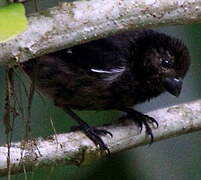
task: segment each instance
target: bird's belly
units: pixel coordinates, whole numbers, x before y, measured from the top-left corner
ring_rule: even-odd
[[[45,81],[37,81],[37,86],[40,91],[44,94],[51,98],[59,107],[63,107],[67,106],[74,109],[85,110],[111,109],[113,109],[113,108],[115,104],[115,100],[118,104],[118,99],[115,98],[117,97],[113,97],[113,94],[111,90],[111,85],[98,78],[85,75],[65,75],[67,74],[63,75],[61,73],[55,77],[52,77]]]
[[[111,105],[111,100],[112,96],[108,90],[103,88],[99,88],[95,86],[81,86],[83,87],[67,88],[63,91],[65,92],[60,93],[54,97],[56,101],[57,104],[61,106],[65,106],[66,105],[74,109],[85,110],[91,110],[104,109]],[[69,93],[67,92],[72,91]]]
[[[38,84],[38,88],[45,94],[51,98],[59,107],[63,108],[67,106],[73,109],[82,110],[100,110],[117,109],[121,109],[122,106],[128,106],[126,107],[133,106],[136,102],[136,98],[131,95],[129,89],[126,94],[121,92],[121,87],[115,86],[115,92],[119,90],[119,93],[114,93],[114,87],[110,84],[99,79],[95,79],[90,77],[81,78],[77,76],[78,77],[70,77],[66,76],[65,78],[57,78],[56,84],[50,80],[46,81],[45,85],[40,83]]]

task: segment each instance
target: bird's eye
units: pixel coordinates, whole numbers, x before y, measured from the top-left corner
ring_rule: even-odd
[[[162,67],[167,68],[172,68],[173,66],[173,62],[169,60],[165,59],[160,61],[162,62],[161,63]]]

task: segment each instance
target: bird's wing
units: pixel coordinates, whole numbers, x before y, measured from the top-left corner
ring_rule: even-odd
[[[80,60],[81,64],[87,68],[90,71],[94,73],[98,76],[108,81],[112,81],[118,78],[125,71],[128,61],[129,52],[128,51],[128,45],[122,46],[119,44],[123,42],[122,41],[112,38],[105,38],[107,39],[102,39],[90,42],[89,43],[78,46],[72,49],[75,53],[76,59],[79,59],[79,54],[81,58]]]
[[[63,60],[66,65],[71,64],[72,66],[84,69],[88,72],[95,73],[93,74],[107,81],[114,80],[120,76],[121,76],[124,71],[125,71],[128,61],[129,52],[128,49],[128,45],[121,45],[122,41],[113,38],[113,39],[109,38],[111,39],[102,39],[83,44],[69,48],[59,52],[60,54],[60,59],[64,59]],[[57,55],[58,57],[58,52]]]

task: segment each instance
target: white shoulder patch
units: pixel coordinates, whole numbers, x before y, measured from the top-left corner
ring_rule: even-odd
[[[121,75],[124,71],[125,70],[125,66],[123,66],[118,68],[107,70],[98,69],[92,68],[91,71],[93,72],[102,74],[104,80],[109,81],[111,81],[115,79]]]
[[[92,68],[91,71],[99,73],[105,73],[109,74],[120,73],[124,71],[125,69],[125,67],[120,67],[118,68],[107,70],[98,69]]]

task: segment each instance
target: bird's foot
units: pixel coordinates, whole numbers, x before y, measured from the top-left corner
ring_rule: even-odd
[[[135,110],[130,108],[125,108],[127,109],[121,110],[127,113],[126,117],[124,118],[132,119],[137,124],[140,129],[141,132],[144,124],[146,132],[146,133],[150,138],[150,143],[151,145],[154,140],[154,138],[152,130],[150,126],[151,125],[152,125],[157,128],[158,128],[159,125],[157,121],[153,118],[147,115],[145,115]]]
[[[105,144],[100,136],[101,135],[105,135],[109,134],[112,138],[113,134],[108,131],[103,129],[99,129],[92,127],[91,127],[87,124],[83,124],[79,126],[74,126],[70,129],[73,131],[81,130],[79,131],[81,131],[89,138],[95,143],[95,145],[100,147],[100,149],[107,152],[110,157],[110,151],[106,144]]]

